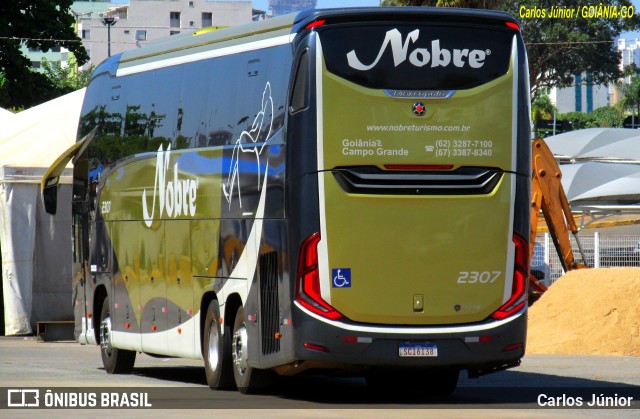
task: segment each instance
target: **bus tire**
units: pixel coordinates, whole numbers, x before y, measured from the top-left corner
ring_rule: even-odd
[[[206,314],[205,322],[203,354],[207,382],[210,388],[215,389],[228,389],[234,387],[234,381],[232,369],[231,352],[231,337],[232,333],[231,328],[224,323],[224,327],[220,321],[220,310],[217,300],[212,300],[209,304]]]
[[[128,374],[132,372],[135,362],[136,352],[122,349],[113,348],[111,345],[111,322],[109,298],[105,297],[102,307],[100,318],[100,331],[99,335],[102,361],[106,372],[110,374]]]
[[[236,385],[239,391],[244,394],[252,394],[265,392],[273,383],[273,372],[268,370],[263,370],[252,367],[248,365],[248,339],[244,309],[241,305],[237,311],[234,322],[232,341],[232,356],[233,372]]]

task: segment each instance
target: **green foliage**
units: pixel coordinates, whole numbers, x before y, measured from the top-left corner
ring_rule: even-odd
[[[621,32],[640,30],[640,18],[637,13],[631,18],[584,18],[580,16],[573,19],[537,18],[528,17],[522,12],[536,8],[550,13],[552,6],[558,6],[557,0],[523,0],[516,2],[496,1],[418,0],[383,0],[380,5],[397,6],[449,6],[497,9],[506,10],[519,20],[521,31],[527,47],[529,66],[531,93],[534,99],[547,87],[567,87],[574,83],[574,75],[586,72],[592,73],[593,84],[605,84],[617,81],[621,74],[619,67],[620,55],[616,47],[615,40]],[[579,0],[563,0],[561,6],[581,11],[584,6],[594,5],[597,11],[598,7],[617,6],[619,11],[622,6],[632,6],[631,0],[604,0],[596,3]]]
[[[557,115],[557,120],[565,120],[570,122],[573,130],[598,127],[606,127],[619,128],[623,126],[624,116],[619,110],[612,106],[605,106],[597,109],[590,113],[578,112],[571,112]]]
[[[618,82],[617,86],[621,94],[621,98],[618,104],[619,107],[623,112],[629,110],[633,112],[637,115],[640,115],[640,70],[635,65],[625,67],[623,74],[629,77],[629,84],[622,81]]]
[[[77,61],[74,56],[69,58],[67,67],[62,67],[61,62],[50,62],[45,59],[42,60],[41,65],[43,72],[51,82],[54,88],[58,90],[62,94],[66,94],[84,87],[88,86],[94,68],[93,64],[87,71],[76,70],[76,65]]]
[[[552,103],[547,94],[539,96],[533,100],[531,106],[532,116],[532,120],[535,126],[538,119],[552,120],[553,116],[556,111],[556,107]],[[535,137],[543,137],[550,134],[549,130],[545,130],[535,129]]]
[[[570,112],[566,113],[557,115],[557,120],[565,120],[570,122],[573,130],[597,127],[597,126],[591,115],[583,112]]]
[[[595,121],[599,127],[605,127],[618,128],[623,127],[625,117],[623,113],[618,109],[612,106],[605,106],[594,110],[591,114]]]
[[[79,65],[84,64],[89,58],[74,30],[75,21],[69,10],[74,0],[21,0],[0,2],[0,72],[4,73],[5,81],[0,90],[0,106],[5,108],[14,107],[29,107],[51,99],[61,94],[45,75],[31,70],[31,62],[20,50],[22,43],[31,48],[36,48],[45,52],[56,46],[66,47],[76,56]]]
[[[540,95],[532,101],[531,107],[532,109],[532,118],[534,121],[538,119],[549,119],[553,118],[553,115],[556,108],[552,103],[549,97],[545,94],[546,95]]]
[[[535,98],[544,87],[566,87],[574,83],[574,75],[586,72],[592,73],[593,84],[605,84],[616,81],[622,75],[619,68],[620,56],[614,41],[621,32],[637,30],[640,26],[640,18],[636,15],[629,19],[615,18],[584,18],[580,16],[574,19],[532,18],[520,15],[522,10],[530,10],[536,7],[550,12],[552,6],[558,6],[557,0],[523,0],[518,2],[503,2],[503,9],[511,13],[519,20],[522,33],[527,47],[532,97]],[[594,4],[581,0],[565,0],[560,5],[580,11],[584,5]],[[627,0],[604,0],[597,3],[595,7],[604,6],[630,6],[631,2]]]

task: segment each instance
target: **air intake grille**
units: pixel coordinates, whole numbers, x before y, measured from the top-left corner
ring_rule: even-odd
[[[280,333],[279,317],[278,278],[278,265],[277,252],[270,252],[260,256],[259,267],[260,297],[260,307],[261,319],[260,319],[262,339],[262,355],[275,353],[280,351],[280,340],[275,336]]]
[[[375,166],[356,166],[354,167],[340,167],[332,170],[337,181],[345,192],[356,194],[418,195],[459,195],[488,194],[492,192],[502,177],[503,172],[499,169],[494,168],[462,167],[454,171],[411,171],[383,170]]]

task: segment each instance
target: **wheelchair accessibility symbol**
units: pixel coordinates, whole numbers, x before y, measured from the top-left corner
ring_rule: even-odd
[[[351,268],[333,268],[332,271],[332,288],[351,288]]]

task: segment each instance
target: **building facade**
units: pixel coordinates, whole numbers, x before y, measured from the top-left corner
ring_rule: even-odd
[[[317,0],[269,0],[269,16],[278,16],[299,11],[308,8],[314,8],[317,4]]]
[[[177,34],[190,32],[207,27],[228,27],[250,22],[255,15],[260,17],[260,11],[253,11],[251,0],[220,1],[200,0],[130,0],[128,4],[119,4],[106,1],[75,1],[70,9],[76,20],[77,33],[91,59],[80,69],[87,70],[92,65],[96,66],[110,55],[114,55],[133,48],[137,48],[157,39]],[[23,53],[31,60],[33,68],[40,68],[43,58],[51,62],[60,62],[63,67],[68,66],[69,50],[57,47],[50,51],[44,52],[23,46]]]
[[[78,16],[78,33],[90,56],[90,64],[97,65],[109,56],[109,52],[114,55],[133,48],[137,48],[157,39],[177,34],[190,32],[207,27],[225,27],[238,25],[252,21],[252,4],[250,0],[228,1],[186,0],[130,0],[129,5],[120,5],[110,4],[107,10],[101,13],[91,13]]]
[[[587,73],[583,73],[574,76],[574,85],[563,88],[555,88],[550,89],[549,97],[552,102],[560,113],[575,112],[584,112],[589,113],[598,108],[610,105],[610,94],[608,85],[596,85],[591,82],[591,74]]]

